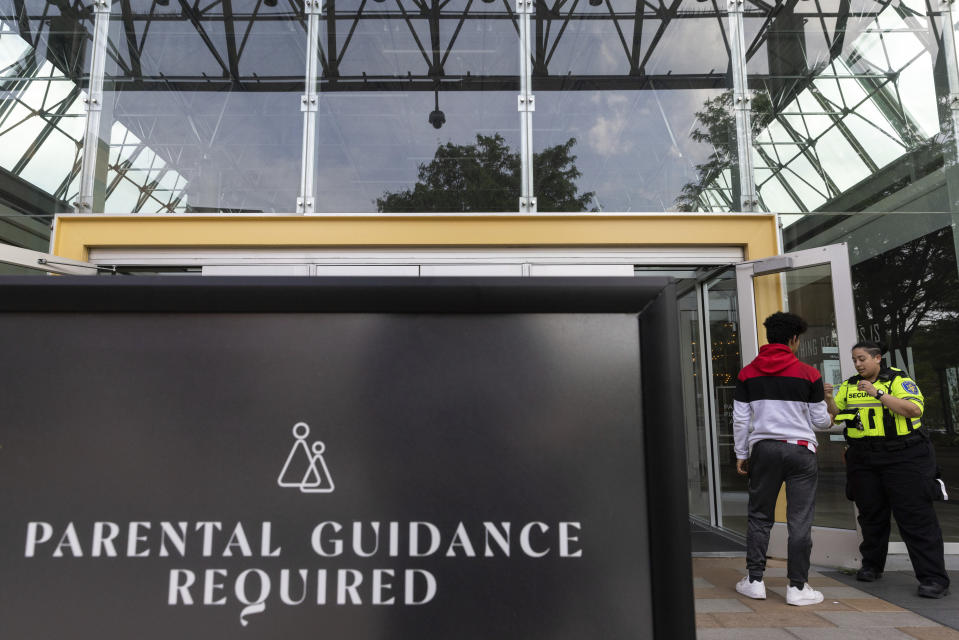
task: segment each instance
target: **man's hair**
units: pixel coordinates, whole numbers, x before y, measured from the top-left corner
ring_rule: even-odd
[[[874,357],[883,355],[885,353],[886,349],[879,343],[871,341],[860,341],[853,346],[852,349],[864,349],[870,356]]]
[[[787,344],[792,337],[800,335],[806,331],[808,327],[807,323],[799,316],[795,314],[787,312],[777,312],[767,317],[763,324],[766,329],[766,336],[769,343]]]

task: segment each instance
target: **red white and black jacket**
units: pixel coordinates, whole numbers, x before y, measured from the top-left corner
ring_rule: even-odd
[[[814,452],[818,443],[813,429],[828,429],[832,422],[826,407],[822,377],[817,369],[799,361],[786,344],[768,344],[762,346],[757,357],[740,371],[735,388],[733,418],[734,447],[737,459],[747,459],[754,442],[767,439],[780,440],[806,445]]]

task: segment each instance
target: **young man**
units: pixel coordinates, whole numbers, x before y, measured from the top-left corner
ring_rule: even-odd
[[[807,583],[812,543],[811,532],[818,475],[816,455],[817,441],[813,428],[828,429],[832,422],[825,403],[823,379],[816,369],[799,361],[796,356],[801,336],[808,324],[796,314],[779,312],[768,317],[764,322],[768,344],[761,347],[758,356],[740,372],[735,389],[733,423],[737,471],[741,475],[748,475],[747,575],[736,586],[737,592],[750,598],[766,599],[766,589],[763,581],[769,537],[780,487],[786,484],[788,551],[786,603],[798,606],[816,604],[823,600],[822,593],[811,588]]]

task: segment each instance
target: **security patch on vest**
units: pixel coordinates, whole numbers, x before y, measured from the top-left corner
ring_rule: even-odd
[[[908,380],[902,382],[902,388],[907,392],[911,394],[918,394],[919,390],[917,385],[912,381]]]

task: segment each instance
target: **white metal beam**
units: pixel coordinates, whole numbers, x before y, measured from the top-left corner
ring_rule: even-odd
[[[740,211],[750,212],[758,210],[758,197],[756,192],[752,158],[752,147],[751,100],[748,92],[745,37],[743,13],[744,9],[744,0],[728,0],[730,57],[733,86],[733,113],[736,127],[738,168],[740,188]]]
[[[521,147],[520,151],[521,177],[519,208],[519,213],[536,213],[537,203],[534,194],[533,171],[533,146],[532,141],[533,125],[532,121],[535,108],[535,98],[532,92],[532,55],[530,19],[535,7],[533,0],[516,0],[516,10],[519,22],[520,92],[518,99],[518,110],[520,114],[520,127]]]
[[[84,98],[86,109],[86,126],[82,151],[80,189],[75,208],[76,213],[91,213],[94,209],[94,193],[97,152],[99,148],[99,142],[103,97],[103,89],[111,7],[111,0],[95,0],[94,5],[95,20],[92,47],[92,59],[90,71],[89,94]]]
[[[315,187],[314,183],[316,134],[319,108],[318,81],[318,60],[319,54],[318,43],[320,18],[322,11],[321,0],[305,0],[305,12],[308,18],[306,63],[305,72],[305,92],[301,99],[301,110],[303,114],[303,134],[300,185],[300,192],[296,201],[296,213],[306,214],[315,212]],[[331,50],[330,55],[335,57],[337,52]]]

